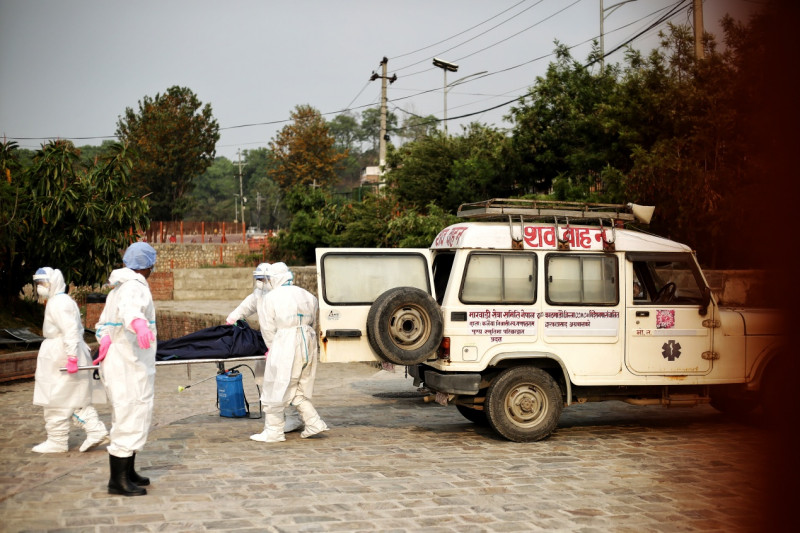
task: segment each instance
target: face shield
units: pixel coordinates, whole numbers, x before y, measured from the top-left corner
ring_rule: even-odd
[[[254,289],[260,291],[266,291],[268,287],[267,286],[267,274],[270,267],[269,263],[262,263],[257,266],[253,273],[254,285]]]
[[[47,268],[38,268],[33,277],[34,284],[34,288],[38,296],[42,299],[46,299],[49,297],[50,287],[50,274]]]

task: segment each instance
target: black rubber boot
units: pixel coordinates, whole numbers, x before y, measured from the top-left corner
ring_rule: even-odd
[[[150,484],[150,479],[146,477],[139,475],[135,470],[135,460],[136,454],[134,453],[130,458],[128,473],[128,479],[132,482],[138,486],[146,486]]]
[[[129,496],[137,496],[146,494],[146,489],[140,487],[129,480],[128,476],[128,472],[133,462],[133,457],[117,457],[109,454],[111,475],[108,484],[108,493]]]

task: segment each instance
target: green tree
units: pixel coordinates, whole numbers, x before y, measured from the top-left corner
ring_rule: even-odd
[[[573,59],[565,45],[557,44],[556,49],[556,62],[549,64],[545,77],[539,77],[521,104],[512,108],[508,118],[515,122],[512,134],[514,149],[520,160],[520,173],[516,179],[531,193],[549,192],[555,179],[560,176],[568,178],[573,182],[582,182],[585,192],[597,182],[600,171],[609,164],[617,168],[625,167],[630,152],[620,145],[619,125],[607,111],[616,88],[617,66],[609,65],[601,73],[593,75],[590,70]]]
[[[214,160],[216,143],[219,139],[219,126],[213,116],[210,104],[203,104],[189,88],[172,86],[163,94],[158,94],[154,97],[145,96],[139,103],[138,111],[126,107],[124,116],[118,120],[116,135],[137,153],[131,178],[142,194],[150,193],[151,218],[159,220],[182,220],[188,204],[187,194],[190,192],[193,180],[207,169]]]
[[[115,140],[103,140],[100,146],[92,145],[85,145],[77,147],[83,160],[94,161],[107,156],[113,153],[114,148],[119,142]]]
[[[418,140],[423,137],[434,135],[438,129],[439,120],[433,115],[421,116],[413,114],[407,114],[403,120],[401,125],[397,130],[397,134],[406,142]]]
[[[334,139],[335,145],[340,151],[360,151],[360,145],[364,139],[362,130],[358,120],[353,114],[348,112],[335,116],[329,123],[329,130]]]
[[[296,264],[306,265],[315,263],[315,248],[329,246],[333,241],[334,226],[339,218],[336,205],[330,202],[330,197],[321,189],[299,185],[292,188],[286,195],[285,204],[288,211],[293,214],[288,231],[281,231],[271,244],[270,257],[274,260],[281,260],[291,265]]]
[[[415,209],[404,210],[401,215],[391,220],[388,225],[387,232],[387,241],[393,246],[405,248],[426,248],[430,246],[440,231],[450,225],[457,223],[461,219],[432,203],[426,206],[426,214],[422,214]]]
[[[392,195],[386,195],[366,194],[362,201],[345,204],[338,213],[336,225],[332,228],[336,235],[332,242],[336,245],[347,247],[389,247],[394,244],[390,242],[388,229],[390,222],[398,215],[399,207]]]
[[[390,151],[387,158],[390,171],[387,178],[402,205],[407,208],[416,208],[422,213],[431,202],[450,212],[454,212],[461,203],[481,200],[491,197],[506,196],[514,192],[513,175],[508,169],[514,165],[515,158],[504,135],[494,128],[474,123],[464,128],[462,136],[446,136],[440,132],[405,144],[396,150]]]
[[[34,270],[41,266],[51,266],[62,271],[68,283],[91,285],[101,283],[112,269],[121,263],[121,253],[140,231],[149,226],[147,202],[131,192],[130,179],[131,159],[123,144],[109,145],[109,154],[97,160],[81,160],[79,152],[70,141],[52,141],[35,153],[31,167],[20,171],[13,144],[4,144],[0,153],[0,169],[8,170],[3,190],[2,219],[8,233],[2,242],[3,254],[0,285],[4,301],[13,300],[24,284],[29,283]],[[15,199],[7,203],[6,197]]]
[[[694,55],[692,32],[688,27],[670,25],[668,31],[662,34],[661,58],[651,59],[652,69],[669,77],[663,84],[658,108],[659,114],[669,118],[660,136],[656,136],[651,145],[636,145],[632,152],[633,165],[625,182],[629,196],[640,202],[658,206],[652,224],[653,230],[688,244],[697,250],[704,263],[714,267],[720,264],[732,228],[738,227],[744,206],[738,204],[738,191],[750,181],[749,138],[742,106],[752,105],[753,95],[743,94],[741,80],[750,78],[751,74],[736,64],[736,53],[718,54],[712,40],[707,40],[706,58],[699,62]],[[737,45],[729,40],[729,45],[735,50]]]
[[[372,151],[377,154],[379,147],[381,124],[381,115],[380,108],[369,108],[362,111],[361,128],[363,133],[362,140],[366,142],[370,143]],[[396,115],[391,111],[387,111],[386,118],[386,130],[389,135],[396,130],[398,119]]]
[[[224,221],[233,220],[235,215],[235,200],[234,195],[239,193],[238,178],[233,178],[238,175],[238,169],[231,161],[224,157],[217,157],[211,165],[193,181],[192,191],[187,195],[187,205],[184,219],[191,221]]]
[[[283,190],[289,190],[298,185],[313,185],[326,187],[334,185],[336,178],[335,165],[347,155],[337,151],[328,125],[319,112],[311,106],[301,104],[291,114],[292,123],[284,127],[269,144],[275,165],[270,169],[270,178],[280,185]]]
[[[363,131],[357,117],[351,113],[346,113],[335,116],[329,123],[330,131],[335,140],[334,145],[337,151],[346,155],[336,166],[338,189],[347,190],[359,186],[361,177],[361,169],[365,166],[369,166],[370,162],[366,158],[362,148],[364,137]]]

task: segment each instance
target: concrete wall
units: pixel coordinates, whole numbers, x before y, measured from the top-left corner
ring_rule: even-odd
[[[157,253],[157,271],[167,271],[177,269],[190,269],[211,266],[242,266],[242,258],[251,253],[248,245],[243,243],[229,244],[210,243],[202,244],[189,244],[151,243]]]
[[[253,275],[254,267],[243,267],[239,268],[210,268],[173,270],[172,275],[174,280],[173,299],[177,301],[194,300],[241,300],[251,293],[254,287],[253,282]],[[294,284],[299,286],[316,295],[316,267],[312,266],[290,268],[295,275]]]

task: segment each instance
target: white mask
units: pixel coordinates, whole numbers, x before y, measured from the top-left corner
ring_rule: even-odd
[[[49,295],[49,288],[44,286],[37,286],[37,291],[38,295],[42,298],[47,298]]]
[[[263,280],[256,280],[255,285],[257,290],[264,290],[265,288],[265,284]]]

